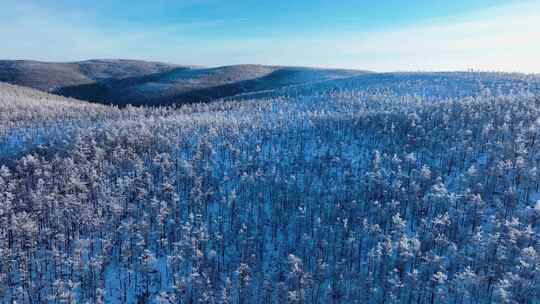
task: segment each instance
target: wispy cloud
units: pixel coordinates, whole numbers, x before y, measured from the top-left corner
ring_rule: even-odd
[[[382,62],[374,62],[379,68],[370,63],[371,68],[378,69],[405,69],[409,70],[426,69],[459,69],[474,68],[486,70],[498,70],[540,72],[540,62],[537,58],[540,53],[540,21],[540,2],[515,2],[511,4],[495,8],[479,13],[436,21],[431,23],[404,29],[372,33],[364,35],[357,39],[350,37],[348,46],[341,52],[345,58],[363,57],[372,54],[379,54]]]
[[[260,35],[238,38],[224,37],[219,33],[222,25],[245,26],[245,19],[234,19],[210,20],[149,26],[128,23],[115,27],[103,27],[92,23],[76,12],[65,12],[49,9],[33,2],[22,4],[13,0],[6,0],[8,9],[0,10],[0,35],[4,43],[0,50],[0,58],[24,58],[59,61],[95,58],[132,58],[167,61],[185,64],[214,65],[241,63],[254,63],[327,66],[368,69],[380,71],[405,70],[456,70],[472,68],[486,70],[540,72],[540,38],[540,1],[513,1],[506,5],[475,13],[427,22],[404,28],[364,32],[343,32],[307,37],[296,37],[293,30],[286,36],[265,37]],[[215,34],[199,35],[200,30],[215,27]]]
[[[282,40],[274,38],[270,39],[257,38],[248,42],[244,41],[244,46],[257,51],[259,60],[265,60],[269,63],[291,63],[305,65],[319,65],[342,67],[351,67],[383,71],[406,70],[460,70],[472,68],[476,69],[504,71],[540,72],[540,38],[540,2],[517,2],[471,14],[432,21],[400,29],[388,29],[377,31],[336,33],[331,36],[327,36]],[[227,48],[232,52],[241,41],[229,41]],[[294,54],[299,54],[293,62]]]

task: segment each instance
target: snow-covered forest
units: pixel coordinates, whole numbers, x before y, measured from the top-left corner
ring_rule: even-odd
[[[3,303],[467,303],[540,303],[540,76],[492,73],[403,74],[348,79],[277,90],[203,104],[189,104],[177,108],[115,107],[90,104],[5,84],[0,84],[0,298]]]

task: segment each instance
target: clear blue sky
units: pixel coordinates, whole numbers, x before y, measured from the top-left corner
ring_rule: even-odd
[[[538,40],[540,24],[540,1],[464,0],[355,1],[351,0],[275,0],[271,1],[223,0],[86,1],[80,0],[0,0],[3,8],[0,12],[0,32],[8,46],[0,47],[0,58],[20,58],[60,61],[94,58],[128,58],[156,60],[185,64],[206,65],[220,65],[246,63],[347,67],[379,70],[423,70],[472,68],[540,72],[538,64],[527,64],[524,59],[540,52]]]

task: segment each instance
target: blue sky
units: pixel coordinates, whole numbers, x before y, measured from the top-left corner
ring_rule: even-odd
[[[0,35],[5,43],[0,49],[0,59],[30,59],[54,61],[69,61],[94,58],[128,58],[163,61],[183,64],[212,66],[243,63],[250,63],[355,68],[383,71],[408,70],[453,70],[470,69],[540,72],[540,1],[458,0],[359,1],[347,0],[275,0],[271,1],[223,0],[86,1],[80,0],[0,0],[3,8],[0,12]]]

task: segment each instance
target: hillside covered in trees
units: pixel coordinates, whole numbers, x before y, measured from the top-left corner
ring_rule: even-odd
[[[136,60],[102,59],[73,62],[46,62],[26,60],[0,60],[0,82],[28,87],[64,96],[92,102],[121,106],[131,105],[146,106],[175,106],[196,102],[207,102],[231,96],[299,85],[304,85],[370,73],[366,71],[339,69],[331,69],[248,64],[214,67],[183,66],[165,63]]]
[[[520,74],[482,73],[405,73],[367,75],[247,94],[209,103],[195,103],[174,108],[118,107],[91,104],[0,83],[0,302],[9,303],[536,303],[540,300],[540,77]]]

